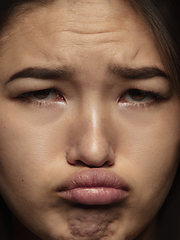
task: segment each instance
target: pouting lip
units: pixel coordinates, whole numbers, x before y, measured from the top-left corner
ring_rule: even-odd
[[[103,187],[108,188],[121,189],[125,191],[129,191],[129,187],[123,178],[122,178],[116,174],[104,169],[95,168],[92,168],[88,169],[84,169],[72,174],[67,178],[66,178],[58,189],[58,192],[61,192],[70,190],[78,188],[101,188]]]

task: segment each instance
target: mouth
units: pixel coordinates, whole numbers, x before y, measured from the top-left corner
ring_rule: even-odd
[[[120,202],[127,198],[128,194],[129,188],[126,182],[120,177],[115,174],[103,169],[92,168],[94,169],[87,169],[77,172],[73,174],[64,181],[58,190],[59,197],[63,199],[68,201],[86,205],[105,205]]]

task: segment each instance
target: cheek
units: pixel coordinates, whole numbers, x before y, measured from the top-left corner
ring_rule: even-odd
[[[166,197],[170,189],[177,169],[179,158],[180,136],[180,121],[179,106],[172,105],[167,107],[163,106],[162,111],[153,111],[153,108],[148,110],[144,109],[140,109],[134,113],[128,109],[121,111],[123,117],[126,117],[126,122],[122,131],[121,140],[123,136],[123,140],[119,146],[119,159],[117,162],[117,169],[122,169],[123,175],[124,173],[132,187],[132,193],[134,197],[130,199],[130,203],[131,209],[134,209],[142,211],[142,213],[139,212],[140,216],[145,217],[145,215],[150,216],[158,211]],[[169,115],[169,109],[171,109],[171,113]]]
[[[149,224],[158,212],[166,198],[172,185],[177,168],[179,159],[180,135],[180,120],[179,105],[171,105],[163,108],[159,111],[154,111],[154,109],[136,109],[136,111],[127,108],[119,109],[120,118],[116,132],[118,132],[118,138],[119,142],[116,155],[117,157],[115,168],[117,173],[122,175],[127,180],[130,187],[130,196],[126,203],[125,209],[126,215],[126,219],[124,222],[124,226],[128,227],[130,222],[132,229],[136,230]],[[171,109],[171,114],[169,114],[169,109]]]
[[[41,115],[40,113],[30,115],[22,112],[20,113],[17,111],[14,115],[10,113],[3,117],[1,117],[0,126],[1,135],[0,136],[0,150],[1,154],[0,163],[0,185],[1,191],[5,194],[14,195],[18,194],[27,198],[31,195],[36,198],[42,187],[42,190],[46,185],[48,186],[54,176],[51,172],[61,169],[61,164],[65,163],[65,144],[68,134],[65,128],[67,119],[58,120],[59,124],[57,122],[58,117],[62,116],[62,111],[59,112],[57,117],[57,111],[52,110],[52,114],[50,111],[41,111]],[[11,118],[7,117],[11,115]]]
[[[121,121],[119,124],[119,130],[116,132],[119,132],[119,141],[120,143],[118,147],[119,153],[118,155],[127,158],[128,164],[131,164],[138,169],[139,168],[149,168],[150,172],[152,168],[156,172],[156,167],[163,168],[163,167],[168,169],[168,165],[175,161],[176,161],[180,144],[180,113],[178,104],[169,103],[169,107],[168,104],[162,105],[160,109],[155,109],[152,107],[148,109],[144,109],[140,107],[137,109],[120,109]],[[169,114],[169,109],[172,111]]]

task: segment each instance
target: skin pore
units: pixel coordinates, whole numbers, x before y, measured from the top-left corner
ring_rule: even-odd
[[[0,191],[13,214],[14,240],[34,239],[53,240],[152,240],[156,223],[156,216],[170,189],[175,175],[178,163],[178,152],[180,141],[180,115],[179,102],[168,80],[152,33],[126,0],[68,1],[62,0],[43,7],[39,7],[19,17],[4,34],[5,41],[0,56],[0,69],[1,73],[0,84],[0,150],[1,154],[0,163]],[[82,174],[87,170],[109,172],[122,178],[128,185],[127,197],[122,201],[106,205],[81,204],[66,200],[58,190],[62,188],[64,181],[74,174]]]

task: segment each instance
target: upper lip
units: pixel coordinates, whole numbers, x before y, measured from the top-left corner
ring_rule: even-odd
[[[71,190],[77,188],[96,188],[101,187],[110,188],[121,189],[127,191],[130,189],[124,179],[117,175],[116,174],[104,169],[94,168],[90,168],[92,169],[84,169],[80,171],[74,173],[64,180],[60,187],[58,189],[59,192]]]

